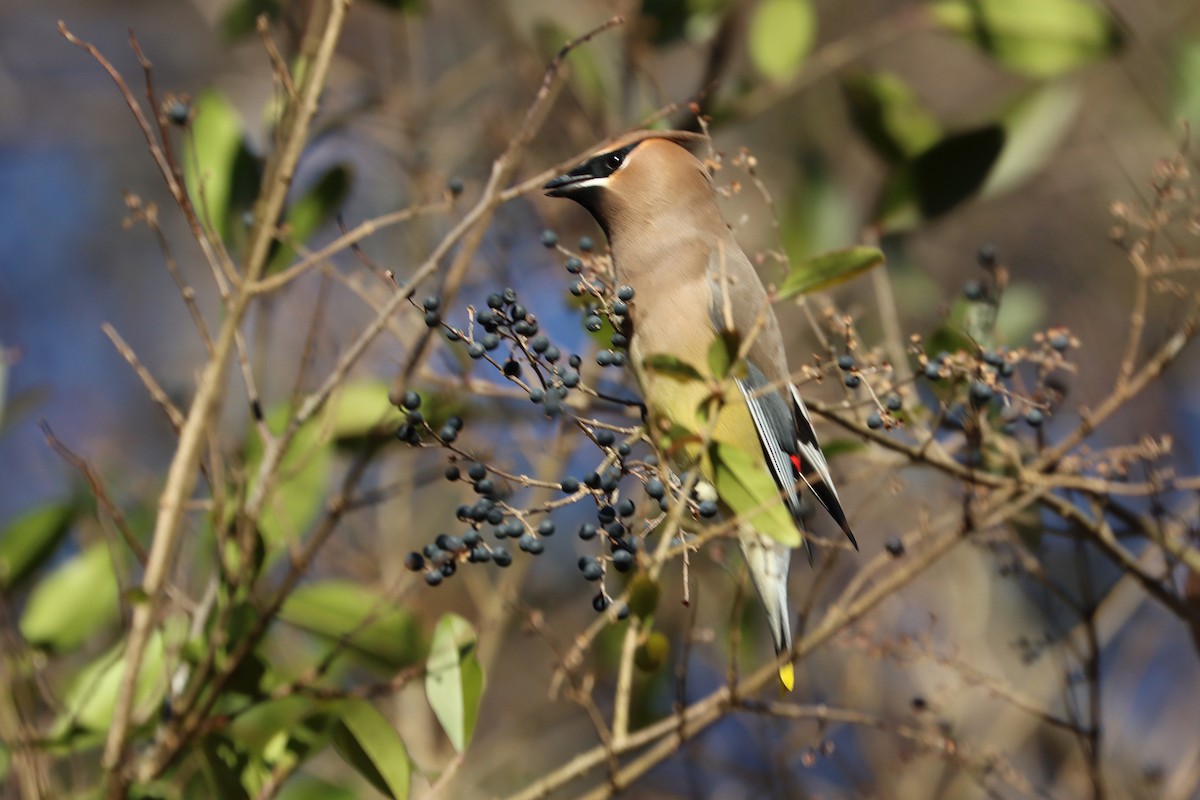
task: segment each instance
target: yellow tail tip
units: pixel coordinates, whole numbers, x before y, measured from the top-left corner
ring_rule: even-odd
[[[779,671],[779,677],[782,685],[785,691],[792,692],[794,685],[794,667],[792,663],[787,663],[780,666]]]

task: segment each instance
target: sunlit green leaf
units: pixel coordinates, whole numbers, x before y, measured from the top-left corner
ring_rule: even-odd
[[[1019,186],[1043,169],[1062,141],[1070,125],[1076,118],[1082,99],[1078,88],[1064,82],[1053,82],[1036,89],[1011,106],[1001,117],[1001,123],[1005,131],[1005,143],[999,158],[992,167],[981,190],[981,196],[990,197],[1009,191]]]
[[[751,18],[748,35],[749,54],[755,66],[764,76],[773,81],[782,83],[791,80],[800,70],[815,41],[817,25],[816,15],[810,0],[761,0]]]
[[[931,147],[941,137],[941,126],[925,109],[909,86],[900,77],[890,73],[863,71],[850,76],[843,82],[843,92],[848,104],[851,118],[856,128],[882,159],[893,164],[903,163]]]
[[[9,591],[20,586],[36,571],[55,550],[71,527],[81,508],[80,504],[73,501],[61,501],[43,504],[26,511],[0,529],[0,590]]]
[[[1124,37],[1117,23],[1101,4],[1078,0],[935,0],[931,6],[934,18],[944,28],[972,43],[1015,72],[1039,78],[1049,78],[1113,55],[1120,50]]]
[[[259,181],[259,164],[245,145],[243,121],[221,92],[212,89],[202,92],[194,101],[192,122],[186,139],[183,157],[185,182],[190,196],[203,221],[214,228],[228,247],[235,248],[244,238],[245,222],[242,217],[250,207],[257,192]]]
[[[690,364],[676,357],[666,354],[659,353],[650,355],[643,359],[643,368],[647,371],[682,382],[693,381],[703,381],[704,378],[697,369]]]
[[[275,483],[259,522],[260,531],[269,551],[277,552],[280,545],[301,535],[308,529],[323,506],[333,448],[324,429],[324,417],[317,416],[300,427],[282,458]],[[256,477],[263,458],[262,444],[256,432],[251,429],[246,448],[247,473]],[[285,427],[291,411],[285,406],[279,406],[265,415],[269,429],[278,435]]]
[[[281,620],[332,640],[344,642],[346,646],[394,670],[417,663],[422,653],[419,628],[410,613],[367,585],[346,580],[330,579],[300,585],[286,600],[279,614]]]
[[[741,338],[738,332],[722,329],[714,339],[709,348],[707,360],[711,375],[718,379],[723,379],[729,376],[732,370],[736,372],[735,368],[741,343]]]
[[[288,240],[301,244],[306,243],[322,223],[332,219],[340,209],[349,193],[351,178],[349,168],[339,165],[326,172],[307,193],[289,205],[286,211],[285,222]],[[282,269],[291,264],[296,257],[296,251],[290,246],[279,245],[271,257],[267,267],[268,274]]]
[[[22,635],[32,644],[54,650],[70,650],[101,633],[118,618],[118,585],[108,545],[99,541],[59,566],[36,585],[21,616],[19,625]]]
[[[369,701],[353,699],[340,702],[336,707],[340,719],[333,732],[335,747],[344,760],[383,794],[396,800],[405,800],[409,795],[411,768],[406,748],[394,726]]]
[[[484,686],[484,675],[476,653],[476,634],[468,621],[454,614],[447,614],[440,619],[435,631],[426,667],[425,688],[429,703],[455,749],[462,753],[469,743],[475,726]]]
[[[340,389],[330,402],[331,432],[333,438],[340,441],[364,437],[374,433],[384,433],[391,435],[405,417],[388,399],[389,386],[381,381],[362,380],[349,383]],[[428,411],[425,405],[421,407],[422,412]],[[426,419],[433,419],[427,412]]]
[[[111,725],[125,670],[124,643],[119,643],[91,663],[72,679],[63,697],[65,709],[56,722],[54,728],[55,735],[62,736],[72,729],[81,729],[89,731],[106,731]],[[165,694],[169,679],[162,636],[155,631],[148,641],[138,675],[135,692],[134,719],[139,722],[147,719],[156,713]]]
[[[739,447],[721,443],[713,443],[711,450],[714,475],[714,486],[719,497],[737,516],[763,534],[790,547],[798,547],[803,540],[790,513],[780,499],[780,493],[766,465]]]
[[[884,263],[883,253],[876,247],[857,246],[826,253],[792,265],[789,273],[779,287],[776,294],[777,299],[782,300],[799,295],[822,291],[840,284]]]
[[[866,449],[866,444],[860,440],[841,438],[835,438],[822,443],[822,450],[828,461],[831,462],[840,456]]]

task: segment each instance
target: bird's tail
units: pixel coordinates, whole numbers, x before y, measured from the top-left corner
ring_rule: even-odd
[[[791,549],[747,526],[742,526],[738,533],[739,542],[750,572],[753,583],[766,612],[768,623],[777,654],[790,650],[792,645],[787,592],[787,580],[791,557]],[[781,665],[779,672],[780,680],[786,690],[792,691],[794,683],[793,664],[789,661]]]

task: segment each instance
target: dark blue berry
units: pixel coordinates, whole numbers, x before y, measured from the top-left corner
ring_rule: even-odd
[[[619,300],[627,302],[631,301],[635,295],[635,290],[630,285],[623,285],[618,288],[617,295]]]
[[[620,517],[629,517],[633,515],[635,511],[635,506],[634,501],[628,498],[624,498],[617,503],[616,510]]]
[[[886,552],[893,557],[898,557],[904,554],[905,548],[902,540],[898,536],[893,536],[888,539],[885,544]]]
[[[877,430],[883,427],[883,420],[881,415],[878,412],[874,411],[867,416],[866,423],[869,429]]]
[[[510,553],[506,548],[500,547],[494,547],[492,550],[492,560],[497,566],[504,567],[511,565],[512,561],[512,557]]]
[[[596,612],[601,613],[607,609],[610,603],[609,598],[602,592],[594,597],[592,601],[592,607]]]
[[[625,549],[618,549],[612,555],[612,562],[615,569],[619,572],[627,572],[634,566],[636,559],[635,555],[631,552]]]
[[[460,478],[461,474],[459,467],[453,464],[447,466],[444,472],[444,475],[447,480],[456,481]]]
[[[603,323],[600,317],[593,314],[586,317],[584,321],[584,325],[587,330],[591,332],[596,332],[602,329]]]
[[[645,488],[646,494],[653,499],[660,499],[664,497],[665,493],[665,487],[661,480],[653,478],[646,482]]]
[[[556,531],[556,527],[553,521],[548,519],[540,522],[538,526],[537,531],[540,536],[552,536]]]
[[[576,257],[571,257],[566,262],[565,266],[567,271],[571,274],[579,274],[582,270],[583,265],[581,260]]]
[[[845,376],[844,381],[845,386],[849,388],[857,388],[861,382],[860,376],[853,374],[849,374]]]
[[[558,236],[554,231],[547,229],[542,231],[540,238],[541,243],[548,248],[552,248],[556,246],[558,242]]]
[[[855,365],[855,359],[849,353],[838,356],[837,363],[838,368],[844,371],[848,371],[853,369]]]
[[[447,190],[454,196],[460,195],[464,189],[464,184],[462,180],[453,176],[447,182]]]
[[[589,523],[583,523],[579,528],[577,534],[581,540],[587,541],[593,539],[597,535],[598,531],[597,527]]]
[[[698,509],[699,513],[702,518],[713,518],[718,512],[718,507],[716,502],[712,500],[704,500],[699,505]]]
[[[435,296],[430,295],[425,297],[422,304],[424,309],[427,311],[436,311],[439,307],[440,303],[439,299]]]
[[[487,469],[485,465],[479,462],[474,462],[468,466],[468,475],[472,480],[477,481],[483,479],[487,474]]]
[[[1032,427],[1038,427],[1042,425],[1045,418],[1044,414],[1040,409],[1032,408],[1025,413],[1025,422]]]
[[[899,395],[891,392],[885,399],[885,405],[888,410],[894,412],[899,411],[902,407],[902,401]]]
[[[415,552],[411,552],[404,558],[404,566],[409,570],[415,572],[423,570],[425,565],[425,558],[419,553]]]
[[[443,573],[439,570],[434,570],[425,573],[424,578],[425,582],[431,587],[435,587],[441,584],[444,578]]]

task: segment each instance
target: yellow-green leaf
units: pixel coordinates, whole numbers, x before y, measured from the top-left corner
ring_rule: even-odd
[[[440,619],[436,627],[426,667],[425,688],[428,702],[457,752],[463,752],[469,743],[475,726],[484,687],[484,675],[476,653],[476,635],[469,622],[457,615],[447,614]]]
[[[777,292],[777,299],[783,300],[798,295],[822,291],[847,281],[868,270],[884,263],[883,253],[876,247],[856,246],[823,254],[793,265]]]
[[[352,382],[341,388],[330,402],[331,434],[335,440],[357,439],[373,433],[387,432],[389,436],[404,419],[404,415],[388,401],[388,386],[384,382],[366,380]]]
[[[364,700],[352,699],[337,704],[336,711],[340,719],[333,732],[333,741],[336,749],[345,761],[384,795],[395,800],[405,800],[409,795],[411,766],[406,748],[395,727],[370,703]]]
[[[748,39],[750,57],[756,68],[768,79],[780,83],[788,82],[799,72],[815,40],[817,24],[816,15],[810,0],[762,0],[755,10],[749,26]]]
[[[1083,0],[936,0],[931,7],[934,19],[947,30],[979,47],[1009,69],[1035,78],[1049,78],[1113,55],[1122,47],[1124,37],[1117,23],[1101,5]]]
[[[741,335],[736,331],[722,330],[709,347],[707,359],[711,375],[718,379],[724,379],[730,375],[731,371],[736,372],[738,354],[741,346]],[[744,373],[744,369],[739,371]]]
[[[65,709],[54,725],[54,735],[63,736],[73,729],[81,728],[88,731],[105,731],[111,726],[116,704],[125,672],[124,643],[119,643],[84,668],[71,682],[64,696]],[[155,631],[148,641],[138,675],[135,691],[134,720],[139,723],[153,715],[161,702],[169,682],[162,636]]]
[[[60,651],[73,649],[101,632],[118,619],[119,608],[118,585],[109,548],[105,543],[99,541],[58,567],[35,586],[21,616],[19,627],[23,636],[32,644]]]
[[[333,448],[323,429],[323,419],[318,415],[299,428],[279,463],[277,478],[260,519],[259,528],[269,552],[278,552],[281,545],[302,535],[311,524],[323,506]],[[248,474],[256,476],[263,458],[262,443],[253,429],[248,436],[246,461]],[[266,415],[268,429],[277,434],[283,431],[290,417],[290,408],[280,405]]]
[[[334,641],[338,641],[394,671],[417,662],[422,653],[419,629],[411,614],[368,586],[347,580],[329,579],[301,585],[286,600],[279,614],[281,620]]]
[[[743,521],[765,535],[789,547],[798,547],[803,540],[790,513],[781,500],[779,490],[765,465],[741,448],[722,443],[713,443],[711,454],[714,476],[714,486],[720,499]]]
[[[1171,122],[1175,124],[1176,120],[1184,120],[1188,122],[1192,131],[1200,130],[1200,39],[1194,36],[1184,41],[1174,55],[1174,79]]]

